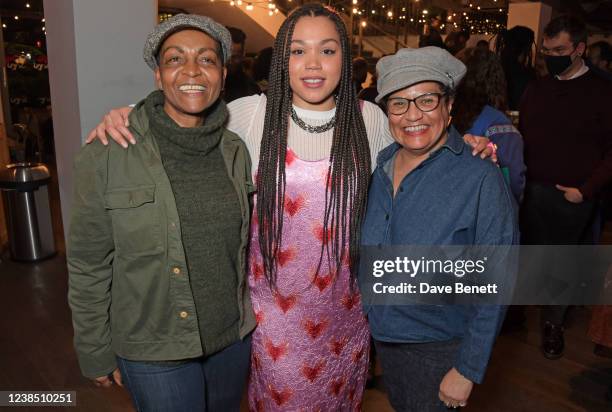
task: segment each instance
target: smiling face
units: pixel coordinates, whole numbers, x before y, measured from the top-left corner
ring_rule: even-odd
[[[447,97],[441,96],[438,107],[431,111],[425,112],[416,107],[415,103],[411,101],[407,111],[400,115],[388,114],[390,130],[394,138],[410,156],[417,157],[426,155],[444,144],[447,138],[447,129],[450,119],[450,113],[452,106],[452,100]],[[390,95],[387,100],[387,107],[393,103],[395,98],[415,99],[429,93],[443,93],[440,85],[435,82],[422,82],[398,91]],[[421,106],[424,107],[428,100],[424,100]]]
[[[289,73],[290,86],[293,93],[293,103],[297,106],[304,109],[323,111],[332,109],[335,105],[333,94],[340,81],[342,66],[342,55],[339,35],[334,24],[329,18],[323,16],[313,17],[307,16],[299,19],[295,26],[290,46]]]
[[[155,73],[157,86],[164,92],[165,99],[164,110],[177,124],[183,127],[194,127],[202,124],[204,111],[217,101],[222,90],[226,72],[221,59],[220,45],[208,35],[198,30],[183,30],[169,36],[160,47],[159,58],[159,66]]]

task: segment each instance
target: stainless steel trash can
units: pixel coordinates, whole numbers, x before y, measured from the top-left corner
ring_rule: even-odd
[[[20,261],[35,261],[49,257],[55,254],[55,248],[51,216],[48,191],[48,184],[50,180],[50,174],[47,166],[41,163],[18,163],[11,164],[0,170],[0,187],[8,229],[9,247],[11,258]]]

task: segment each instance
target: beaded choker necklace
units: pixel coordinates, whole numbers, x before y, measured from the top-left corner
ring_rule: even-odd
[[[334,127],[336,118],[335,114],[328,122],[322,125],[318,126],[313,126],[306,123],[298,116],[294,108],[292,106],[291,113],[291,118],[301,129],[306,131],[310,133],[322,133],[327,131]]]

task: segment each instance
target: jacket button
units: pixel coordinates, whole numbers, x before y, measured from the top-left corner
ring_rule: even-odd
[[[179,267],[174,267],[173,269],[173,273],[177,275],[178,275],[182,272],[181,271]]]
[[[176,224],[173,222],[171,222],[170,225],[172,228],[176,228]]]
[[[386,214],[385,216],[385,220],[387,220],[388,222],[389,218],[389,214]]]
[[[185,311],[181,311],[179,314],[179,316],[183,319],[184,319],[188,317],[188,313]]]

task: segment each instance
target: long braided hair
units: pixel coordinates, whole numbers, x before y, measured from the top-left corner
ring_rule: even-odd
[[[263,260],[264,272],[271,288],[275,288],[277,275],[277,258],[282,242],[286,179],[285,166],[289,120],[292,107],[292,94],[288,72],[291,40],[296,23],[302,17],[328,17],[334,24],[339,34],[342,57],[341,78],[335,91],[336,101],[336,117],[330,154],[323,220],[323,238],[320,258],[315,276],[319,274],[324,255],[335,273],[339,273],[343,261],[349,258],[352,286],[355,280],[360,234],[360,226],[364,213],[371,167],[370,162],[370,153],[365,126],[359,107],[352,81],[352,64],[351,51],[345,26],[341,18],[334,10],[317,3],[310,3],[297,8],[289,15],[280,28],[276,37],[270,70],[270,77],[264,126],[256,181],[258,189],[257,197],[258,239]]]

